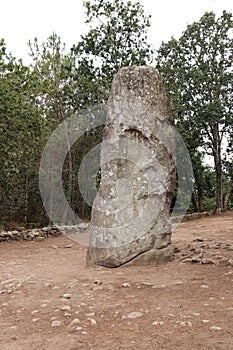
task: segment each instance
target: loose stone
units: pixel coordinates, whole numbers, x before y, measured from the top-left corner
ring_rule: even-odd
[[[63,324],[61,323],[63,322],[56,320],[52,322],[52,326],[53,328],[58,327],[59,327]]]
[[[131,286],[131,284],[129,283],[123,283],[122,286],[124,288],[130,288]]]
[[[127,315],[128,320],[129,319],[134,319],[142,317],[144,314],[141,312],[133,312]]]
[[[81,323],[80,319],[76,318],[77,319],[72,320],[69,325],[69,327],[72,327],[77,325]]]
[[[62,311],[70,311],[71,309],[72,308],[68,305],[62,305],[62,307],[61,305],[59,309]]]
[[[71,294],[67,294],[69,293],[65,294],[62,296],[64,299],[71,299]]]
[[[217,326],[214,326],[210,327],[210,330],[213,331],[221,331],[222,329],[222,328]]]

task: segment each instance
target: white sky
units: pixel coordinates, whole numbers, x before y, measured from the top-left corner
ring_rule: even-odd
[[[2,0],[1,4],[0,37],[5,39],[8,51],[10,51],[18,58],[23,58],[25,63],[29,62],[27,42],[35,37],[44,42],[50,34],[54,31],[61,37],[62,41],[66,43],[66,47],[69,48],[78,42],[80,34],[85,32],[87,28],[84,24],[84,9],[82,5],[82,0],[68,0],[64,1],[52,0],[42,0],[38,1],[26,0]],[[152,14],[152,26],[149,33],[149,40],[158,49],[162,41],[168,41],[173,36],[178,38],[187,25],[199,20],[200,17],[207,11],[214,11],[219,17],[224,9],[232,13],[233,11],[233,0],[185,0],[140,0],[144,6],[146,15]]]

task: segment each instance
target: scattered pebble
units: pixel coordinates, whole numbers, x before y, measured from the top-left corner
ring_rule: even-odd
[[[59,327],[63,324],[61,323],[63,322],[56,320],[54,321],[53,321],[51,326],[54,328],[55,327]]]
[[[213,260],[208,258],[202,258],[201,263],[204,264],[216,264],[216,261]]]
[[[161,285],[153,285],[152,288],[154,289],[161,288],[165,288],[165,285],[163,284]]]
[[[222,329],[222,328],[217,326],[214,326],[210,327],[210,330],[213,331],[221,331]]]
[[[65,299],[71,299],[71,294],[66,293],[66,295],[65,293],[62,297]]]
[[[128,320],[129,319],[134,319],[139,318],[143,316],[143,313],[141,312],[133,312],[127,315]]]
[[[92,319],[87,319],[90,321],[91,325],[96,325],[97,324],[96,320]]]
[[[227,263],[229,267],[230,266],[233,266],[233,259],[229,259]]]
[[[192,327],[192,323],[189,321],[176,321],[175,323],[180,325],[180,326],[184,327],[189,326],[187,327]]]
[[[62,307],[61,305],[59,309],[62,311],[70,311],[71,309],[72,308],[68,305],[62,305]]]
[[[141,284],[145,286],[149,286],[152,287],[153,285],[153,283],[147,282],[142,282]]]
[[[59,287],[55,285],[55,286],[51,288],[54,290],[60,289],[59,288]]]
[[[165,324],[161,321],[155,321],[151,324],[157,326]]]
[[[176,281],[172,284],[175,285],[183,285],[184,284],[183,281],[179,280]]]
[[[72,320],[69,325],[69,327],[72,327],[80,324],[81,323],[79,319],[77,318],[73,320]]]
[[[94,284],[99,285],[101,285],[103,282],[99,280],[95,280],[94,283]]]
[[[229,275],[233,275],[233,271],[230,271],[224,274],[225,276]]]
[[[47,308],[48,307],[48,303],[43,303],[45,304],[41,304],[41,308]]]
[[[124,288],[130,288],[131,286],[131,284],[127,282],[125,283],[123,283],[122,286]]]
[[[180,262],[184,263],[191,263],[193,261],[192,258],[186,258]]]

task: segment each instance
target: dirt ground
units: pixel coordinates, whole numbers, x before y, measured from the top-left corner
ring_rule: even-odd
[[[173,234],[173,244],[175,249],[174,260],[164,265],[144,267],[125,266],[117,269],[97,268],[87,268],[85,262],[86,248],[63,236],[39,242],[24,242],[0,243],[0,350],[65,350],[92,349],[163,350],[186,350],[193,349],[224,350],[233,349],[233,211],[218,217],[209,217],[180,224],[176,228]]]

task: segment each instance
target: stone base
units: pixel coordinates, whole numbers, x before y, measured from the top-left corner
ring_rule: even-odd
[[[170,243],[167,247],[159,249],[152,249],[137,256],[131,260],[122,264],[119,263],[119,261],[113,259],[109,253],[109,260],[106,256],[106,250],[103,249],[101,254],[98,254],[94,260],[92,255],[93,251],[89,248],[87,252],[87,260],[86,258],[87,267],[92,267],[98,265],[112,268],[127,265],[127,266],[132,265],[142,266],[147,265],[157,265],[161,263],[165,263],[173,260],[173,248]],[[102,260],[100,257],[102,255]],[[97,252],[100,253],[100,251]]]
[[[141,254],[133,259],[124,265],[134,265],[138,266],[151,265],[157,265],[161,263],[165,263],[173,260],[173,248],[171,244],[170,245],[164,248],[160,249],[152,249],[146,252]]]

